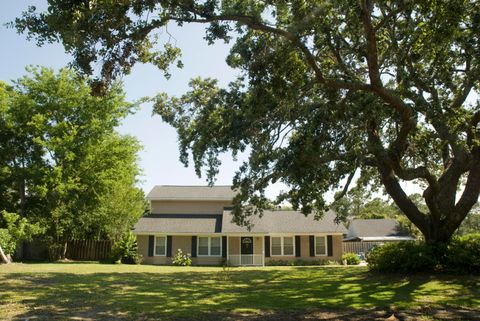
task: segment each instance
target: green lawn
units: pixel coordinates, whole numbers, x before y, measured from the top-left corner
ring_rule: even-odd
[[[370,274],[365,267],[335,267],[331,266],[305,267],[231,268],[229,273],[218,267],[188,267],[142,266],[62,263],[58,264],[24,264],[0,265],[0,311],[6,319],[24,319],[30,316],[35,316],[41,319],[64,319],[74,316],[78,318],[95,320],[114,318],[134,319],[151,317],[162,318],[193,316],[208,319],[214,315],[227,315],[233,313],[266,313],[278,311],[284,312],[317,309],[329,310],[382,308],[395,310],[440,307],[479,309],[480,303],[480,277],[464,277],[419,275],[407,277],[396,275],[384,275]]]

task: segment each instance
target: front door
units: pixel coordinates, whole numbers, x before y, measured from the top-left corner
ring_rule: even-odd
[[[241,254],[244,255],[253,255],[253,237],[241,237]]]
[[[241,265],[252,265],[253,263],[253,237],[241,237]]]

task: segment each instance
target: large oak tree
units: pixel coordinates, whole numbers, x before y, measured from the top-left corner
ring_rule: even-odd
[[[193,80],[191,91],[178,98],[158,97],[155,111],[178,130],[183,162],[192,154],[198,172],[205,168],[210,179],[218,171],[218,154],[231,149],[235,153],[250,148],[250,158],[240,168],[234,182],[241,192],[236,201],[238,222],[245,222],[249,210],[240,215],[240,205],[249,202],[261,207],[266,203],[262,191],[272,182],[283,181],[290,189],[278,199],[286,199],[305,212],[322,211],[327,205],[323,197],[326,191],[346,180],[345,192],[355,172],[360,169],[362,176],[378,180],[403,212],[423,233],[428,242],[447,241],[477,201],[480,189],[479,103],[477,99],[480,73],[480,2],[464,0],[407,1],[340,0],[336,1],[170,0],[93,1],[51,0],[47,12],[37,12],[32,7],[14,22],[20,32],[26,32],[40,43],[60,41],[75,58],[74,65],[86,73],[91,73],[93,64],[102,62],[101,79],[94,86],[98,93],[117,75],[128,72],[137,61],[151,62],[167,72],[168,65],[178,58],[179,51],[168,42],[161,51],[155,44],[155,33],[169,23],[202,23],[207,25],[206,41],[236,39],[227,60],[230,66],[241,70],[241,77],[227,88],[219,88],[215,80]],[[421,211],[403,190],[401,181],[414,182],[424,187],[423,196],[429,211]]]

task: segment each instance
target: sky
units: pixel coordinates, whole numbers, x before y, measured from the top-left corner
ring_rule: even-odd
[[[203,26],[190,24],[180,29],[170,25],[168,32],[174,37],[170,40],[182,49],[183,69],[172,68],[170,80],[165,79],[163,72],[149,64],[137,64],[131,73],[123,78],[127,99],[131,101],[147,96],[153,96],[161,91],[171,95],[180,95],[189,90],[188,81],[196,76],[217,78],[220,85],[225,85],[236,77],[237,72],[226,65],[225,60],[230,46],[220,42],[209,47],[203,37],[205,33]],[[154,185],[206,185],[206,178],[197,178],[192,165],[186,169],[180,161],[176,133],[174,129],[162,121],[159,116],[152,116],[152,104],[144,104],[138,112],[126,118],[118,131],[123,134],[133,135],[142,143],[143,149],[140,154],[140,165],[143,170],[140,186],[147,194]],[[3,1],[0,5],[0,38],[2,45],[0,52],[0,79],[9,82],[25,75],[25,67],[29,65],[42,65],[56,70],[67,65],[71,58],[64,50],[62,44],[47,44],[42,47],[37,47],[34,41],[28,41],[24,34],[17,34],[15,30],[7,28],[4,24],[15,19],[31,4],[39,9],[46,8],[46,1],[34,0],[16,0],[14,1]],[[235,163],[229,154],[222,158],[222,165],[216,181],[217,185],[230,185],[235,172],[239,165],[242,157]],[[280,188],[273,187],[268,192],[270,197],[276,196]],[[160,31],[166,34],[166,30]]]

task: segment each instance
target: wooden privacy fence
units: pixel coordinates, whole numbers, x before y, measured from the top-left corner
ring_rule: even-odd
[[[376,246],[382,245],[385,243],[383,242],[343,242],[343,253],[355,253],[357,254],[361,252],[365,253],[369,252],[372,248]]]
[[[111,252],[112,242],[108,240],[76,240],[68,242],[67,247],[67,251],[66,258],[74,260],[90,260],[95,261],[100,260],[104,260],[108,259]]]

